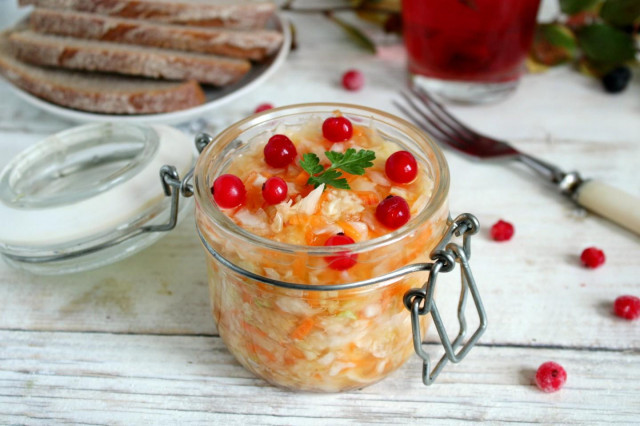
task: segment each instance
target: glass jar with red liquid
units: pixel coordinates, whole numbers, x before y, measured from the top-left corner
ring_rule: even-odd
[[[409,69],[414,84],[446,100],[470,103],[492,102],[503,99],[516,89],[523,67],[523,63],[532,41],[540,0],[403,0],[403,20],[405,45],[408,51]]]

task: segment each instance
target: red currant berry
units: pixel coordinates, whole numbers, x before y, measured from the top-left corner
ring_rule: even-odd
[[[255,108],[254,113],[257,113],[272,109],[275,107],[270,103],[264,103],[259,105]]]
[[[267,204],[274,205],[279,203],[285,200],[287,196],[288,188],[287,184],[282,178],[278,177],[271,177],[265,181],[262,187],[262,193],[263,197]]]
[[[405,199],[399,196],[392,196],[390,195],[379,203],[376,209],[376,218],[384,225],[389,228],[396,229],[407,223],[410,218],[410,209],[408,204]]]
[[[600,266],[605,263],[605,256],[603,251],[595,247],[591,247],[584,249],[580,257],[582,264],[588,268],[596,268]]]
[[[332,142],[341,142],[349,140],[353,134],[353,128],[350,120],[344,117],[329,117],[323,123],[322,128],[323,136],[328,140]]]
[[[537,386],[543,391],[548,393],[557,391],[561,389],[567,380],[567,374],[563,367],[557,363],[549,361],[542,364],[538,369],[535,377]]]
[[[497,221],[491,228],[490,233],[493,240],[501,242],[510,240],[514,234],[514,227],[511,223],[501,220]]]
[[[624,295],[617,298],[614,303],[614,313],[618,316],[627,320],[634,320],[640,317],[640,298],[630,295]]]
[[[350,91],[357,91],[361,89],[364,85],[365,81],[364,76],[359,70],[351,69],[344,73],[342,79],[342,84],[344,88]]]
[[[417,163],[413,155],[406,151],[399,151],[394,153],[386,160],[385,167],[385,171],[390,180],[397,183],[408,183],[414,180],[417,175],[418,169]]]
[[[281,168],[286,166],[294,160],[297,154],[295,146],[287,136],[280,134],[276,134],[270,138],[264,149],[264,154],[265,162],[269,165],[276,168]]]
[[[329,268],[341,271],[346,270],[354,266],[357,260],[357,254],[352,253],[345,251],[337,254],[337,255],[324,257],[328,264]],[[324,246],[333,246],[353,244],[356,242],[351,238],[343,233],[339,233],[326,240]]]
[[[241,179],[234,175],[230,174],[224,174],[216,178],[211,189],[214,199],[218,206],[222,208],[234,208],[244,203],[246,196],[246,189]]]

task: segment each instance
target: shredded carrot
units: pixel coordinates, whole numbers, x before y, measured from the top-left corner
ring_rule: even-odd
[[[248,332],[250,334],[259,336],[264,337],[268,337],[268,335],[263,331],[254,326],[247,322],[241,320],[241,324],[244,330]]]
[[[252,298],[251,297],[247,292],[243,291],[241,291],[241,297],[243,302],[246,303],[251,303]]]
[[[285,351],[284,356],[284,363],[289,366],[294,364],[298,361],[305,358],[304,352],[303,352],[294,345],[288,345]]]
[[[354,194],[358,196],[363,202],[366,205],[376,205],[378,204],[380,200],[376,192],[370,191],[354,191]]]
[[[288,219],[288,224],[293,225],[302,225],[306,223],[306,219],[305,221],[307,215],[297,214],[290,216],[289,221]]]
[[[316,291],[308,291],[307,293],[306,291],[306,296],[304,299],[312,308],[319,307],[321,304],[320,293],[322,292]]]
[[[256,354],[265,358],[270,362],[275,363],[277,360],[275,356],[272,353],[261,346],[252,342],[248,344],[248,349]]]
[[[300,252],[297,256],[292,265],[293,276],[299,280],[306,280],[308,271],[307,262],[307,255]],[[303,281],[297,281],[300,282],[305,282]]]
[[[251,171],[246,178],[244,182],[245,186],[249,186],[253,184],[253,183],[256,179],[258,175],[259,174],[255,171]]]
[[[358,241],[361,239],[361,235],[352,225],[345,221],[341,220],[336,222],[336,225],[340,227],[346,235],[352,238],[354,239],[352,240]]]
[[[308,335],[316,323],[312,317],[307,317],[291,332],[290,337],[294,340],[298,340],[302,339]]]
[[[293,182],[297,185],[305,185],[309,178],[309,174],[305,171],[303,169],[293,180]]]

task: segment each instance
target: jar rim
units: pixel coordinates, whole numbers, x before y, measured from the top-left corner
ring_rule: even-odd
[[[211,218],[227,232],[257,246],[280,252],[294,253],[302,250],[311,255],[330,255],[342,251],[348,246],[350,252],[357,253],[396,242],[406,237],[436,213],[446,203],[450,182],[449,170],[447,162],[442,151],[429,135],[405,119],[381,110],[354,104],[326,102],[304,103],[274,108],[248,117],[231,125],[217,135],[213,139],[201,153],[196,164],[194,174],[195,194],[198,206]],[[352,244],[339,246],[315,246],[286,243],[273,240],[255,234],[239,226],[225,215],[212,201],[210,188],[205,187],[207,166],[215,148],[227,145],[249,129],[263,125],[275,119],[281,119],[288,116],[294,116],[332,113],[337,110],[346,115],[356,115],[394,127],[422,148],[421,142],[429,148],[431,152],[424,152],[434,159],[432,166],[438,171],[431,196],[425,208],[402,227],[381,236]]]

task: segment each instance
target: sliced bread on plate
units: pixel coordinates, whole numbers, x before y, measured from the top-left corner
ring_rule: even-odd
[[[32,5],[38,7],[53,9],[68,9],[106,15],[137,19],[146,19],[160,22],[247,29],[263,28],[276,9],[275,3],[267,2],[253,2],[228,0],[224,1],[206,0],[18,0],[21,6]]]
[[[249,59],[258,61],[271,54],[280,47],[283,37],[278,31],[262,30],[247,31],[162,24],[143,20],[120,18],[88,13],[64,10],[38,9],[32,11],[29,18],[30,28],[36,32],[87,39],[199,52]]]
[[[86,111],[111,114],[151,114],[177,111],[197,106],[205,103],[205,93],[196,81],[178,82],[160,81],[114,75],[104,75],[93,73],[83,73],[39,67],[21,62],[12,55],[7,33],[1,33],[0,38],[0,73],[12,84],[44,100],[66,107]]]
[[[206,54],[137,46],[108,42],[94,41],[40,34],[32,31],[13,32],[8,38],[17,58],[33,64],[79,70],[107,72],[173,80],[193,80],[218,86],[222,86],[236,82],[250,70],[250,63],[246,60],[227,58]]]

